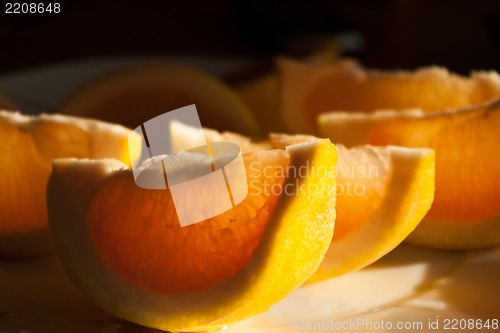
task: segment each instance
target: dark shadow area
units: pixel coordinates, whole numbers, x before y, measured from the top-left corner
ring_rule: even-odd
[[[116,319],[95,307],[80,291],[75,288],[60,265],[59,260],[54,254],[27,260],[12,260],[0,259],[0,332],[59,332],[63,333],[114,332],[158,332],[156,331]]]
[[[351,31],[359,33],[364,40],[364,46],[349,54],[368,66],[383,68],[411,68],[431,64],[443,65],[461,73],[468,73],[470,69],[500,69],[500,3],[494,0],[476,1],[439,1],[423,0],[395,1],[383,0],[371,1],[365,0],[343,1],[326,0],[310,2],[298,1],[245,1],[218,0],[209,2],[163,1],[151,1],[140,3],[130,0],[115,2],[72,0],[61,0],[61,13],[25,14],[6,14],[4,2],[0,14],[0,37],[2,41],[2,51],[0,55],[0,73],[41,65],[75,59],[109,55],[142,54],[203,54],[246,57],[267,61],[278,54],[300,55],[307,53],[323,37]]]

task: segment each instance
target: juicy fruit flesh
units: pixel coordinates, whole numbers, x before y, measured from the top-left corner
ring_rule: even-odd
[[[334,241],[342,239],[355,230],[372,215],[377,210],[386,194],[386,188],[391,171],[391,167],[388,163],[389,159],[388,150],[378,149],[368,149],[367,147],[347,149],[337,144],[337,149],[339,156],[337,167],[337,216],[335,232],[333,237]]]
[[[430,147],[436,149],[436,191],[435,200],[427,217],[442,220],[458,220],[467,223],[471,223],[498,216],[500,212],[498,202],[500,195],[500,159],[498,153],[498,142],[500,142],[500,106],[495,108],[486,109],[482,107],[474,110],[443,116],[429,117],[421,119],[398,119],[379,124],[370,134],[370,143],[378,145],[393,144],[411,147]]]
[[[126,163],[136,160],[140,153],[140,144],[135,145],[129,152],[127,148],[127,137],[131,131],[121,126],[88,119],[58,115],[27,116],[16,112],[0,111],[0,133],[2,144],[0,159],[2,170],[0,177],[0,190],[2,191],[0,203],[0,256],[13,257],[27,257],[49,252],[53,247],[48,226],[48,220],[46,204],[46,185],[52,168],[51,160],[62,157],[89,158],[115,157]],[[132,135],[130,141],[140,143],[140,137]]]
[[[429,147],[436,150],[436,196],[428,217],[434,220],[470,223],[490,219],[500,214],[497,202],[500,195],[497,179],[500,173],[499,164],[495,147],[499,141],[498,133],[499,123],[497,112],[481,110],[485,104],[493,104],[500,96],[500,76],[495,72],[473,72],[469,78],[450,73],[445,69],[435,67],[409,72],[381,72],[364,69],[355,63],[341,62],[320,68],[303,66],[303,64],[290,62],[288,66],[291,73],[296,72],[298,77],[308,77],[311,81],[300,106],[307,119],[313,119],[319,114],[319,128],[322,135],[326,135],[334,142],[352,146],[365,144],[382,145],[394,145],[410,147]],[[476,107],[478,111],[469,112]]]
[[[378,209],[386,194],[387,187],[391,172],[391,166],[389,162],[389,150],[385,149],[366,146],[348,149],[341,145],[336,145],[338,157],[337,165],[335,171],[337,181],[336,190],[336,225],[333,240],[338,242],[357,229]],[[273,147],[283,149],[288,145],[315,140],[315,136],[305,135],[290,135],[275,133],[271,133],[270,137]]]
[[[374,177],[372,186],[382,185],[386,188],[382,198],[377,198],[377,207],[370,207],[368,203],[364,203],[371,214],[362,221],[350,229],[350,234],[338,239],[334,237],[329,249],[320,267],[310,280],[317,281],[348,273],[362,268],[374,262],[395,248],[414,231],[430,208],[434,197],[435,155],[431,149],[414,149],[398,147],[372,147],[367,146],[347,152],[352,152],[353,157],[367,155],[368,160],[386,162],[391,166],[382,177]],[[353,222],[340,215],[336,225],[347,225]],[[358,197],[353,198],[348,197],[344,199],[362,202]],[[362,205],[357,205],[357,209],[366,209]],[[338,206],[339,214],[345,207]],[[339,159],[343,156],[339,152]]]
[[[281,103],[283,121],[287,124],[288,129],[296,132],[317,131],[316,117],[321,113],[337,111],[346,111],[371,112],[379,110],[399,110],[417,108],[427,112],[434,112],[486,103],[500,96],[500,76],[494,72],[472,72],[469,78],[451,73],[444,68],[434,67],[421,68],[414,71],[383,71],[367,70],[354,61],[347,60],[321,65],[312,65],[284,59],[279,63],[282,73],[282,84]]]
[[[42,200],[45,189],[44,183],[37,181],[40,179],[47,179],[50,173],[50,166],[43,163],[37,158],[37,154],[32,145],[28,144],[21,150],[17,150],[17,140],[25,142],[31,139],[28,134],[22,134],[20,135],[7,135],[8,140],[4,144],[5,148],[12,151],[19,151],[19,153],[15,159],[11,158],[8,154],[0,154],[0,160],[3,175],[0,181],[0,187],[9,194],[3,195],[0,204],[0,209],[2,212],[2,220],[0,221],[1,233],[22,233],[31,230],[41,228],[46,223],[38,216],[46,216],[46,210]],[[31,169],[34,171],[26,173],[25,170]],[[15,150],[9,147],[16,147]],[[0,128],[4,132],[5,128]],[[22,207],[17,207],[21,203]]]
[[[337,202],[336,206],[337,216],[335,223],[335,231],[329,248],[322,263],[309,282],[316,282],[358,270],[374,262],[398,246],[418,225],[430,208],[434,196],[435,154],[431,149],[414,149],[390,146],[386,147],[360,146],[349,149],[337,144],[338,160],[336,171],[337,184],[336,189]],[[271,134],[270,138],[274,147],[281,148],[289,144],[312,141],[315,137],[308,135]]]
[[[156,292],[166,294],[173,294],[204,289],[234,276],[247,264],[258,245],[279,196],[269,190],[274,186],[280,186],[284,179],[284,173],[279,171],[287,168],[288,159],[271,160],[266,163],[252,158],[253,155],[244,155],[247,173],[249,193],[243,202],[222,214],[205,221],[184,227],[180,226],[170,192],[166,190],[146,190],[137,187],[130,173],[119,175],[107,183],[94,199],[88,215],[89,229],[96,247],[106,262],[132,283]],[[261,172],[265,166],[269,172]],[[214,193],[203,193],[208,197]]]
[[[434,80],[424,77],[412,80],[408,77],[382,77],[375,79],[357,80],[352,78],[344,79],[340,77],[325,78],[313,88],[304,105],[306,110],[311,113],[313,117],[322,112],[333,110],[354,111],[369,111],[387,109],[398,109],[419,108],[427,112],[432,112],[478,104],[488,101],[495,97],[495,94],[483,94],[477,89],[466,89],[469,94],[465,96],[456,92],[457,85],[443,84],[442,80]]]
[[[4,137],[2,149],[5,153],[0,154],[0,163],[2,167],[2,175],[0,179],[0,188],[5,191],[0,202],[0,209],[2,216],[0,223],[2,233],[21,233],[42,228],[47,224],[46,218],[47,214],[45,202],[45,182],[49,176],[51,168],[49,159],[54,155],[65,156],[84,157],[90,155],[90,145],[83,132],[75,127],[68,131],[66,125],[50,124],[50,132],[55,140],[45,134],[49,129],[44,124],[26,124],[24,128],[20,128],[16,122],[0,121],[0,132]],[[67,138],[66,142],[71,142],[71,138],[80,142],[80,144],[52,147],[52,143],[60,138]]]

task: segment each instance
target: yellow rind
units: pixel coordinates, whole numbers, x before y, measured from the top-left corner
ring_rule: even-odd
[[[375,212],[348,235],[342,238],[333,240],[319,268],[308,282],[315,282],[349,273],[367,266],[391,251],[407,238],[422,220],[430,208],[434,198],[435,172],[435,150],[424,148],[406,148],[393,146],[381,147],[362,146],[357,149],[374,149],[380,152],[388,152],[383,156],[388,156],[391,173],[384,190],[386,194]],[[298,142],[309,142],[316,137],[309,135],[290,135],[275,133],[271,133],[270,137],[272,145],[276,148],[282,148]],[[339,162],[347,156],[339,146],[338,151],[339,165],[349,165],[349,161]],[[339,220],[337,224],[343,222]]]
[[[376,261],[399,245],[420,223],[431,206],[434,196],[435,168],[435,154],[433,149],[416,149],[388,146],[390,153],[390,162],[392,166],[392,173],[387,185],[386,195],[374,214],[348,236],[332,243],[322,263],[316,272],[309,281],[318,281],[348,273],[364,267]]]

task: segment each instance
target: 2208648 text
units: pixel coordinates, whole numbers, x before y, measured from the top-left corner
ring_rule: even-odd
[[[53,13],[57,14],[61,12],[61,3],[46,3],[48,4],[32,2],[30,3],[26,2],[20,3],[16,2],[14,3],[7,2],[5,5],[5,14],[34,14]]]

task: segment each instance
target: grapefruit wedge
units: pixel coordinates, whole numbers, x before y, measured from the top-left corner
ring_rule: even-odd
[[[434,197],[435,173],[435,155],[432,149],[420,149],[389,146],[385,147],[363,146],[348,149],[341,145],[337,145],[338,161],[334,174],[337,180],[336,192],[337,196],[336,211],[337,211],[335,232],[329,249],[317,272],[308,281],[317,281],[345,274],[362,268],[374,262],[395,248],[416,228],[430,208]],[[284,149],[288,146],[318,140],[312,135],[289,135],[272,133],[268,142],[252,143],[249,138],[230,132],[220,133],[211,129],[204,129],[205,138],[210,142],[217,141],[228,141],[236,143],[245,151],[252,151],[270,145],[275,148]],[[187,140],[193,136],[194,128],[175,122],[171,129],[174,143]]]
[[[322,64],[312,64],[282,58],[279,63],[281,88],[280,97],[282,119],[289,131],[301,133],[317,133],[316,117],[323,112],[334,111],[362,111],[369,112],[385,109],[397,110],[417,108],[427,112],[433,112],[482,104],[500,96],[500,76],[495,71],[475,71],[468,77],[449,72],[447,69],[437,66],[421,68],[414,71],[383,71],[366,69],[354,60],[343,60]]]
[[[445,249],[468,249],[485,247],[500,244],[500,207],[497,202],[500,195],[500,160],[497,149],[500,138],[500,102],[498,100],[485,104],[471,107],[432,113],[425,113],[420,110],[396,111],[383,111],[371,113],[334,112],[322,114],[319,118],[319,126],[322,134],[331,138],[335,142],[342,142],[348,145],[356,145],[362,142],[380,145],[393,144],[411,147],[430,147],[436,149],[436,197],[432,207],[425,219],[408,239],[410,243]]]
[[[16,112],[0,111],[0,138],[3,144],[0,154],[0,162],[2,169],[0,176],[0,245],[0,256],[13,257],[25,257],[45,253],[53,248],[48,227],[46,204],[46,185],[51,169],[51,160],[58,157],[103,158],[107,157],[119,159],[127,164],[139,158],[140,150],[132,149],[129,157],[128,137],[131,130],[121,126],[98,121],[59,115],[26,116]],[[137,144],[132,146],[140,147],[140,137],[132,135],[130,140],[136,140]]]
[[[335,176],[325,176],[324,170],[334,169],[337,160],[335,147],[327,140],[317,140],[291,146],[284,150],[255,151],[243,155],[246,168],[249,193],[245,199],[231,210],[199,223],[181,227],[173,206],[170,190],[148,190],[137,187],[130,168],[115,160],[84,160],[68,159],[56,160],[48,186],[48,205],[51,228],[63,265],[76,285],[101,308],[119,317],[146,326],[175,332],[213,330],[262,312],[306,281],[318,267],[332,239],[335,219]],[[205,161],[197,154],[186,152],[178,155],[179,166],[194,166]],[[311,172],[304,177],[288,176],[287,169],[308,166]],[[294,195],[286,195],[279,191],[286,186]]]
[[[187,105],[196,104],[201,122],[218,129],[238,131],[253,136],[258,135],[258,129],[255,119],[245,104],[233,91],[217,78],[196,69],[175,64],[165,63],[156,63],[121,70],[106,74],[91,81],[74,92],[64,101],[58,112],[60,113],[94,118],[121,124],[133,128],[139,126],[143,121]]]
[[[433,150],[424,148],[419,149],[390,146],[383,147],[361,146],[348,149],[341,145],[336,145],[338,153],[338,161],[336,170],[337,186],[337,214],[335,232],[330,246],[321,265],[309,281],[318,281],[352,272],[367,266],[391,251],[407,238],[416,228],[430,209],[434,196],[435,172],[435,155]],[[278,148],[284,148],[288,145],[315,140],[314,136],[298,135],[270,134],[271,143]]]

